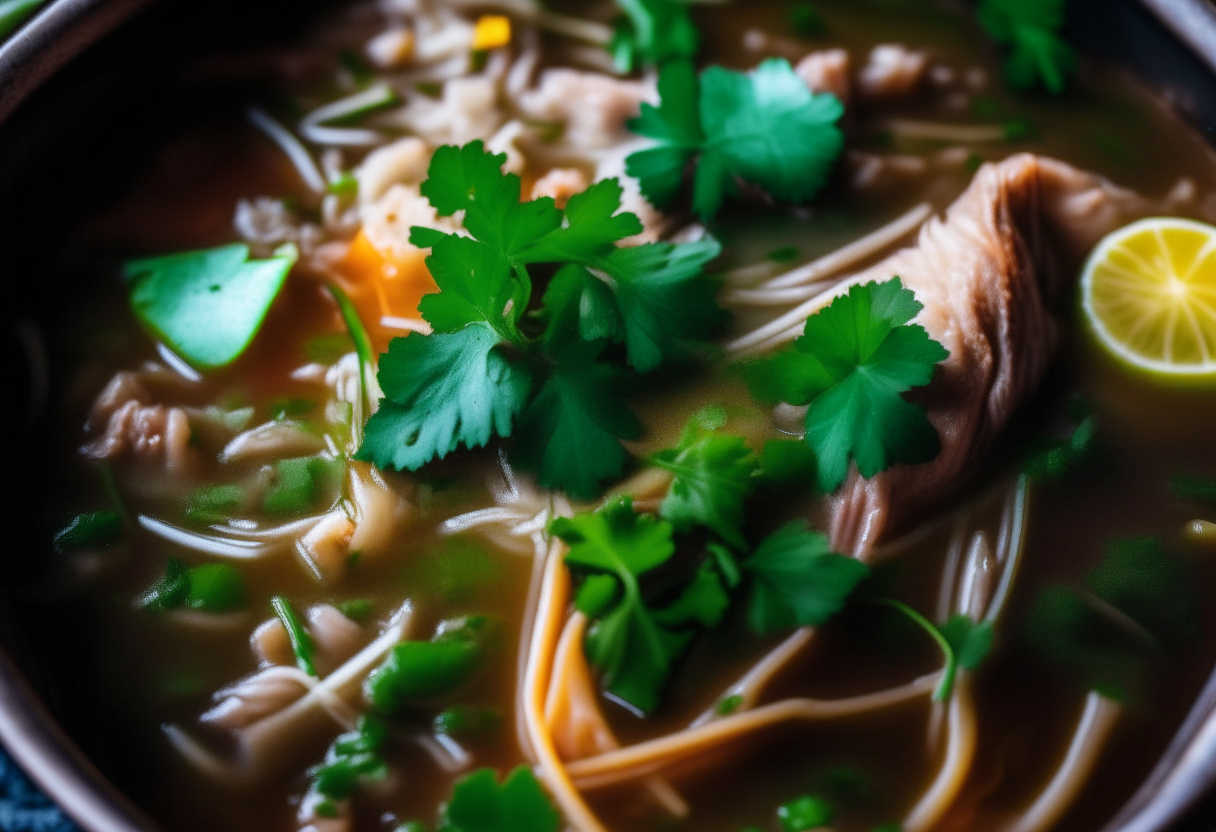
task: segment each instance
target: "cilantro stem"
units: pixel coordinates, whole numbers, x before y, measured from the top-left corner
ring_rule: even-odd
[[[945,660],[941,679],[933,695],[934,700],[940,702],[947,700],[951,694],[957,672],[958,662],[954,649],[935,625],[910,606],[896,599],[880,599],[876,603],[893,608],[905,615],[933,638],[941,651]]]
[[[130,526],[132,521],[121,495],[112,467],[109,463],[103,461],[100,466],[100,476],[104,492],[125,525]]]
[[[299,667],[311,676],[319,678],[313,659],[314,645],[310,637],[289,601],[284,596],[274,596],[271,600],[271,606],[287,632],[288,638]]]
[[[369,378],[373,371],[374,348],[369,335],[359,316],[358,312],[348,295],[339,287],[333,284],[326,284],[338,307],[345,324],[354,343],[360,366],[360,390],[365,408],[369,413],[374,403],[371,399],[373,381]]]

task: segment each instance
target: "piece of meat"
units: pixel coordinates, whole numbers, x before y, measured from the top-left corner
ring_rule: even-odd
[[[579,168],[553,168],[538,179],[533,185],[531,195],[532,199],[547,197],[553,198],[559,208],[564,208],[570,197],[583,191],[591,184],[588,175]]]
[[[832,92],[841,102],[848,104],[851,92],[849,53],[843,49],[838,48],[812,52],[800,61],[794,70],[813,93]]]
[[[565,125],[560,141],[578,150],[595,150],[612,146],[628,138],[627,121],[639,115],[641,102],[654,100],[654,90],[643,83],[618,79],[598,73],[562,68],[552,68],[542,73],[538,87],[524,93],[520,100],[520,109],[531,119],[544,122],[557,122]]]
[[[883,44],[873,48],[865,65],[858,74],[857,85],[860,95],[865,99],[886,100],[911,94],[918,89],[925,77],[928,66],[928,56],[923,52],[911,50],[901,44]]]
[[[968,474],[1040,382],[1057,346],[1060,329],[1049,311],[1093,245],[1112,229],[1158,208],[1151,201],[1060,162],[1023,153],[981,168],[966,192],[949,208],[944,218],[931,220],[922,230],[916,246],[900,251],[845,283],[885,282],[898,274],[924,307],[915,320],[951,352],[928,387],[916,399],[928,406],[929,418],[941,437],[941,453],[933,462],[913,466],[898,465],[866,481],[854,470],[831,505],[831,536],[836,550],[864,557],[888,533],[908,525],[963,485]]]
[[[133,454],[148,460],[162,459],[169,471],[185,471],[191,464],[194,456],[190,447],[191,431],[187,415],[182,408],[159,405],[145,405],[133,398],[111,413],[103,436],[81,448],[84,455],[98,459],[111,459]]]

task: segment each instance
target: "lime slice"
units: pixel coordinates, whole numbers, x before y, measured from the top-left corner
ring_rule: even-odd
[[[1173,376],[1216,376],[1216,226],[1178,218],[1149,218],[1118,229],[1100,242],[1085,265],[1081,281],[1083,312],[1101,343],[1114,354],[1136,368],[1158,374]]]

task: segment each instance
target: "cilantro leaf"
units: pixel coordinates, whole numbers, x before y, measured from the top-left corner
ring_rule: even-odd
[[[660,509],[661,515],[673,524],[677,531],[685,532],[698,525],[709,527],[725,541],[740,549],[745,546],[742,531],[744,502],[754,488],[754,479],[759,463],[756,456],[740,437],[720,435],[701,429],[693,422],[688,425],[677,447],[659,452],[650,459],[653,464],[673,474],[673,480]]]
[[[641,116],[630,123],[632,131],[657,140],[658,146],[629,156],[626,171],[639,179],[643,193],[659,208],[667,207],[679,191],[687,163],[699,154],[693,189],[693,208],[707,221],[717,213],[725,197],[737,193],[737,179],[749,182],[784,200],[808,200],[822,188],[835,161],[843,150],[844,136],[836,125],[843,113],[843,106],[833,94],[813,94],[785,59],[769,59],[747,74],[712,65],[702,72],[699,84],[687,62],[671,62],[660,71],[660,108],[643,106]]]
[[[521,262],[587,262],[596,256],[612,250],[618,241],[643,232],[642,224],[635,214],[627,212],[619,213],[623,188],[615,178],[598,181],[584,191],[570,197],[564,210],[565,224],[548,233],[520,254]]]
[[[717,303],[717,283],[703,274],[704,266],[719,256],[722,247],[714,238],[707,238],[696,242],[683,244],[657,243],[615,249],[596,264],[614,280],[615,295],[623,321],[623,338],[630,366],[641,373],[654,369],[676,353],[684,343],[708,339],[727,322],[728,315]]]
[[[660,66],[673,59],[687,59],[695,57],[699,47],[700,35],[689,14],[686,4],[680,0],[616,0],[625,17],[626,25],[618,26],[610,47],[617,68],[624,73],[631,73],[639,63],[645,66]]]
[[[586,267],[575,264],[566,264],[555,274],[545,292],[542,303],[546,326],[543,337],[546,348],[554,354],[570,343],[578,341],[592,342],[602,340],[620,342],[624,336],[624,326],[615,296],[607,283],[594,275]]]
[[[560,226],[562,216],[551,198],[545,198],[520,203],[521,181],[517,175],[502,171],[507,155],[488,153],[480,139],[460,147],[444,145],[434,152],[421,190],[442,217],[464,211],[464,226],[478,240],[486,244],[501,257],[511,259]]]
[[[835,814],[835,808],[830,802],[816,795],[803,795],[779,807],[777,813],[783,832],[806,832],[830,826]]]
[[[606,690],[644,712],[653,711],[674,659],[687,645],[692,633],[674,631],[663,625],[646,603],[638,579],[670,560],[674,552],[671,524],[633,511],[631,499],[621,496],[598,511],[555,520],[549,530],[569,545],[566,562],[572,569],[596,580],[594,593],[579,592],[580,609],[596,618],[587,634],[587,652],[592,664],[603,673]],[[674,602],[679,605],[669,616],[678,626],[697,618],[713,618],[712,612],[703,612],[707,602],[691,598]],[[705,586],[694,591],[704,594]],[[613,579],[610,586],[603,576]]]
[[[442,237],[434,242],[426,264],[440,291],[424,295],[419,304],[419,311],[437,333],[455,333],[471,323],[488,323],[504,340],[519,341],[517,322],[527,303],[525,289],[513,275],[507,262],[487,244],[469,238],[453,235]],[[506,312],[510,303],[511,313]]]
[[[1182,564],[1167,554],[1161,540],[1151,537],[1132,537],[1113,540],[1106,545],[1103,561],[1086,576],[1086,586],[1094,595],[1118,609],[1140,624],[1164,645],[1173,646],[1193,641],[1198,635],[1198,602],[1192,587],[1192,578]]]
[[[871,477],[897,462],[912,464],[926,462],[936,457],[941,443],[923,408],[904,400],[903,393],[930,382],[936,364],[948,357],[948,352],[920,326],[907,324],[923,307],[896,277],[888,282],[855,286],[805,322],[804,335],[795,341],[792,348],[753,365],[748,379],[755,397],[762,400],[781,400],[797,405],[810,404],[806,417],[806,440],[817,455],[819,485],[826,493],[835,490],[845,479],[852,458],[863,476]]]
[[[388,768],[379,752],[388,739],[388,727],[375,716],[363,715],[359,719],[355,729],[337,737],[328,750],[324,762],[307,770],[312,790],[332,800],[346,799],[354,793],[361,780],[381,780],[387,776]]]
[[[78,514],[54,536],[54,547],[56,552],[62,553],[94,548],[102,549],[109,548],[123,536],[123,518],[115,511],[98,511]]]
[[[1028,90],[1040,84],[1052,93],[1061,93],[1065,89],[1067,76],[1075,70],[1077,62],[1076,51],[1057,34],[1064,23],[1066,0],[981,0],[977,13],[978,22],[993,39],[1011,48],[1003,67],[1007,83],[1016,90]]]
[[[706,560],[677,598],[667,606],[655,611],[655,621],[668,628],[678,628],[696,625],[709,629],[718,626],[730,604],[730,598],[713,560]]]
[[[608,479],[620,475],[629,456],[619,440],[637,438],[642,432],[642,425],[621,399],[620,394],[624,374],[611,365],[593,360],[593,349],[578,347],[566,351],[561,362],[551,372],[528,406],[521,421],[513,452],[517,460],[526,467],[539,471],[541,487],[561,489],[577,499],[588,499],[597,495],[601,484]]]
[[[394,646],[385,659],[364,681],[365,696],[381,714],[396,715],[415,701],[447,695],[461,686],[480,668],[485,658],[485,631],[488,620],[480,615],[448,622],[431,641],[405,641]]]
[[[198,369],[213,370],[232,364],[248,347],[264,321],[298,256],[295,246],[285,246],[267,260],[250,260],[247,244],[231,244],[216,248],[130,261],[123,268],[124,277],[131,283],[131,305],[139,321],[172,350]]]
[[[204,564],[188,567],[179,558],[171,557],[168,561],[165,576],[141,597],[139,601],[141,608],[153,612],[163,612],[177,608],[183,608],[218,614],[230,612],[244,608],[248,603],[248,595],[243,576],[235,566],[226,563]]]
[[[946,621],[939,629],[942,635],[952,648],[959,666],[969,671],[977,669],[987,658],[991,651],[994,639],[994,631],[991,622],[976,622],[966,615],[956,614]]]
[[[415,470],[434,458],[442,458],[461,445],[470,449],[485,445],[493,435],[510,436],[514,418],[522,411],[532,382],[528,371],[499,352],[500,339],[488,326],[472,324],[456,332],[425,336],[417,333],[391,340],[388,352],[381,357],[379,379],[386,396],[367,424],[364,441],[355,457],[382,467]]]
[[[1084,461],[1093,448],[1096,428],[1094,417],[1090,414],[1076,423],[1070,435],[1066,438],[1041,440],[1023,462],[1023,471],[1033,479],[1058,480],[1064,476]]]
[[[747,613],[748,624],[755,633],[764,634],[800,626],[817,626],[823,624],[840,611],[853,591],[869,574],[869,568],[860,561],[832,552],[827,538],[820,533],[808,530],[797,522],[782,528],[765,539],[742,565],[753,578],[753,587]]]
[[[499,786],[493,769],[482,769],[463,778],[454,787],[452,798],[444,808],[440,829],[444,832],[557,832],[561,823],[560,815],[553,807],[530,768],[522,765],[512,771]]]
[[[658,79],[659,107],[643,102],[640,108],[640,116],[627,125],[633,132],[656,140],[656,146],[635,152],[626,159],[626,172],[639,180],[643,194],[657,207],[663,208],[673,203],[683,185],[685,170],[705,140],[698,105],[699,86],[694,65],[688,61],[672,61],[663,66]]]

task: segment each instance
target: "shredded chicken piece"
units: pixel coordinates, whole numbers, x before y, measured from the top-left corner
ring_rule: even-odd
[[[831,534],[837,548],[863,557],[886,535],[957,487],[1040,381],[1058,342],[1058,327],[1048,310],[1089,249],[1108,231],[1155,208],[1150,201],[1060,162],[1023,153],[981,169],[967,191],[941,219],[932,220],[922,229],[917,247],[905,249],[842,283],[839,292],[854,284],[888,280],[898,274],[924,306],[916,321],[951,352],[919,400],[928,405],[929,417],[941,437],[941,453],[930,464],[895,467],[867,481],[854,472],[834,501]]]
[[[563,209],[570,197],[583,191],[591,184],[586,173],[578,168],[554,168],[536,181],[533,186],[531,195],[533,199],[548,197],[554,199],[558,206]]]
[[[363,231],[376,249],[390,254],[399,262],[409,262],[412,257],[418,257],[421,250],[409,242],[411,226],[423,226],[453,233],[459,229],[459,225],[451,218],[439,217],[431,204],[421,193],[417,184],[390,184],[381,197],[361,207]]]
[[[344,574],[351,551],[351,542],[356,530],[356,524],[339,508],[328,514],[298,541],[296,548],[299,556],[318,580],[325,583],[334,583]]]
[[[858,74],[857,84],[860,95],[867,99],[887,99],[905,96],[917,91],[925,77],[928,66],[928,57],[926,53],[909,49],[901,44],[883,44],[873,48],[865,65]]]
[[[103,436],[85,446],[82,451],[85,455],[99,459],[111,459],[131,454],[150,460],[163,459],[168,470],[179,473],[191,467],[194,457],[190,444],[191,432],[187,415],[182,408],[159,405],[144,405],[134,399],[125,403],[111,414]]]
[[[416,185],[425,179],[432,151],[427,143],[416,137],[406,137],[373,150],[363,161],[357,172],[360,201],[366,204],[381,200],[393,185]]]
[[[795,71],[811,91],[817,93],[830,92],[847,105],[852,91],[849,55],[846,50],[837,48],[813,52],[801,60],[795,67]]]
[[[641,102],[655,99],[654,90],[642,83],[614,78],[601,74],[554,67],[542,72],[538,87],[524,93],[520,100],[520,108],[529,118],[540,121],[559,122],[565,125],[562,141],[571,147],[582,150],[603,149],[620,143],[631,137],[625,125],[627,120],[638,115]]]
[[[487,76],[454,77],[444,82],[442,95],[439,101],[422,96],[413,97],[407,106],[391,115],[392,121],[412,131],[434,146],[449,144],[463,145],[475,139],[485,139],[495,133],[502,124],[503,118],[498,102],[498,88],[495,79]],[[420,39],[419,48],[427,41]]]

